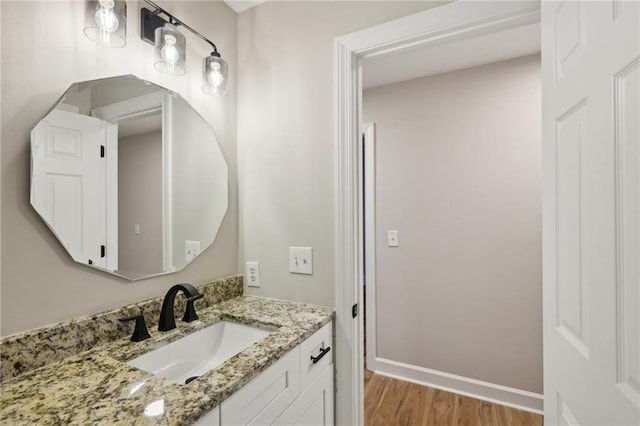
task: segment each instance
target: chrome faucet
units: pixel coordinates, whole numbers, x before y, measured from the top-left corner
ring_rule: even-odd
[[[194,301],[204,297],[204,295],[200,294],[193,285],[186,283],[178,284],[171,287],[164,298],[159,320],[158,331],[168,331],[176,328],[174,313],[174,307],[175,297],[179,291],[182,291],[187,299],[187,304],[182,321],[186,322],[190,322],[198,319],[194,306]]]

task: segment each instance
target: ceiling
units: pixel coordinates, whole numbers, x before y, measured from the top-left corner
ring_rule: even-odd
[[[395,53],[386,54],[365,59],[363,63],[363,85],[364,89],[467,68],[525,56],[540,52],[540,23],[534,24],[503,31],[436,45],[420,46]]]
[[[118,121],[118,137],[123,138],[155,131],[162,131],[162,115],[159,113],[133,119]]]
[[[240,13],[251,8],[260,4],[267,0],[224,0],[225,3],[237,13]]]

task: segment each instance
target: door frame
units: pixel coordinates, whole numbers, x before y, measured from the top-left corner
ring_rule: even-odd
[[[171,102],[174,97],[163,89],[158,91],[92,109],[91,115],[113,123],[117,123],[122,120],[135,118],[157,113],[161,114],[162,126],[162,203],[163,207],[162,216],[163,271],[173,272],[173,250],[171,226],[172,221],[171,198],[172,189],[171,164]],[[107,188],[110,202],[107,208],[108,216],[108,235],[110,235],[111,244],[117,260],[118,234],[118,212],[117,195],[118,191],[117,162],[117,150],[118,146],[116,137],[115,144],[107,148],[111,155],[107,155]],[[111,272],[117,269],[117,263],[115,268],[111,268]]]
[[[336,38],[334,43],[335,157],[334,183],[335,187],[335,272],[336,321],[335,328],[336,350],[335,354],[337,374],[336,379],[336,425],[364,425],[363,342],[363,321],[362,310],[363,290],[362,204],[360,159],[361,155],[360,131],[362,104],[362,70],[361,61],[366,58],[397,52],[417,46],[424,46],[467,38],[532,24],[540,21],[540,5],[538,1],[515,2],[492,2],[458,1]],[[352,310],[358,314],[354,319]]]
[[[365,282],[363,300],[363,317],[368,316],[365,333],[366,339],[366,366],[369,371],[377,371],[376,356],[376,264],[375,199],[375,123],[363,123],[361,127],[363,137],[361,161],[363,185],[363,214],[362,231],[364,238],[363,250]]]

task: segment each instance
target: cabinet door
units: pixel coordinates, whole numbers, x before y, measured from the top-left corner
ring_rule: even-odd
[[[271,425],[296,398],[300,392],[300,379],[299,346],[298,346],[226,400],[221,403],[221,424],[225,426],[248,425]]]
[[[334,423],[334,412],[333,408],[334,404],[333,383],[333,364],[330,364],[308,388],[304,390],[298,398],[273,424],[284,426],[301,425],[310,426],[332,426]]]

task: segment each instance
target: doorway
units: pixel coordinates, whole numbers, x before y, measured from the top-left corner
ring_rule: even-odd
[[[337,422],[348,424],[362,424],[362,316],[358,315],[358,302],[362,300],[362,248],[357,244],[362,217],[358,178],[358,150],[361,97],[361,60],[429,43],[439,43],[539,21],[542,8],[543,165],[544,271],[545,415],[551,423],[637,424],[640,414],[637,382],[637,336],[638,303],[628,296],[639,293],[637,276],[638,230],[638,126],[627,117],[637,116],[639,102],[638,77],[640,46],[637,36],[640,6],[637,2],[586,2],[560,1],[511,3],[457,2],[361,31],[336,39],[336,213],[336,346],[337,386],[341,391],[337,404]]]
[[[336,387],[342,391],[336,403],[336,422],[340,424],[362,424],[364,420],[362,373],[364,369],[363,319],[358,308],[364,299],[362,280],[364,274],[362,258],[363,249],[360,236],[363,213],[362,209],[363,195],[359,190],[360,171],[357,163],[360,153],[359,143],[361,136],[357,123],[361,122],[361,105],[362,87],[361,74],[362,60],[414,48],[420,45],[436,45],[448,41],[489,34],[538,22],[540,5],[534,2],[516,3],[478,3],[456,3],[440,7],[338,38],[336,42],[336,129],[337,147],[336,170],[336,365],[340,373],[337,377]]]
[[[542,304],[540,142],[540,56],[535,54],[380,86],[366,86],[363,92],[363,121],[376,121],[375,162],[368,160],[374,152],[364,148],[364,253],[366,366],[369,371],[541,414],[542,402]],[[367,206],[375,194],[375,206]],[[374,177],[367,177],[375,164]],[[368,75],[365,61],[363,75]]]

